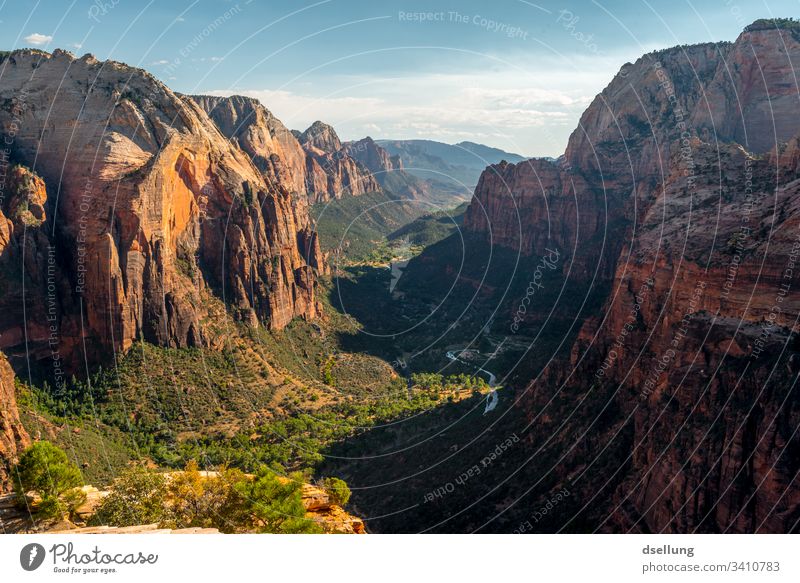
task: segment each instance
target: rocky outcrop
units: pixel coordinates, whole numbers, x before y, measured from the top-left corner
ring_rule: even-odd
[[[41,246],[6,244],[1,261],[17,270],[21,261],[33,261],[24,271],[29,284],[24,301],[13,295],[0,299],[6,319],[27,327],[27,339],[16,330],[1,330],[0,345],[10,351],[27,350],[73,367],[84,355],[92,363],[128,348],[139,337],[162,346],[190,346],[204,343],[202,291],[213,289],[245,320],[278,329],[294,317],[314,318],[318,310],[313,264],[320,262],[305,207],[280,184],[269,184],[238,145],[226,139],[194,100],[177,95],[146,72],[115,62],[99,62],[90,55],[78,58],[64,51],[21,50],[5,56],[0,81],[0,130],[11,145],[11,158],[41,177],[46,187],[46,221],[23,235],[39,237]],[[53,326],[38,326],[51,321],[30,316],[38,310],[52,316]],[[24,318],[22,301],[29,305]]]
[[[565,253],[574,260],[559,266],[565,273],[569,272],[583,282],[589,281],[598,269],[608,279],[612,273],[614,259],[618,256],[621,238],[610,238],[604,243],[610,247],[606,250],[594,243],[611,228],[620,228],[621,214],[618,204],[604,208],[602,189],[595,188],[582,174],[566,172],[560,164],[542,159],[532,159],[515,164],[504,162],[490,166],[480,177],[473,199],[464,217],[464,230],[471,234],[481,236],[489,243],[517,251],[527,257],[547,255],[550,248]]]
[[[303,133],[290,131],[256,99],[240,96],[223,97],[205,96],[192,96],[193,100],[213,119],[220,131],[247,154],[269,184],[301,197],[306,196],[311,203],[338,198],[346,194],[358,195],[380,190],[380,185],[368,171],[345,151],[334,129],[330,125],[317,121]]]
[[[306,172],[306,188],[312,202],[318,203],[348,195],[357,196],[371,192],[380,192],[380,185],[370,173],[354,160],[341,151],[332,154],[316,149],[307,147]]]
[[[214,121],[222,133],[237,145],[245,152],[271,185],[282,188],[293,193],[305,193],[305,152],[293,134],[269,111],[257,99],[240,96],[223,97],[203,96],[191,97]]]
[[[311,484],[303,483],[301,489],[301,500],[306,512],[306,517],[319,525],[325,534],[367,534],[363,520],[349,513],[333,501],[328,493],[323,489]],[[80,526],[67,522],[61,522],[42,532],[51,533],[90,534],[219,534],[217,528],[180,528],[176,529],[160,528],[158,524],[137,525],[125,527],[107,526]],[[86,502],[76,510],[76,516],[84,521],[88,521],[96,511],[103,499],[110,493],[88,485],[81,488],[86,497]],[[30,528],[25,516],[21,516],[19,508],[15,505],[13,499],[0,496],[0,517],[4,524],[14,525],[19,532]],[[199,474],[206,479],[215,479],[219,472],[210,471],[203,471]],[[178,473],[165,474],[170,478]]]
[[[772,26],[749,26],[735,42],[682,47],[652,53],[626,66],[589,107],[559,160],[494,165],[484,172],[465,220],[465,230],[533,258],[555,248],[570,259],[561,267],[568,284],[605,298],[603,311],[585,320],[568,362],[555,362],[526,390],[525,406],[534,428],[530,443],[546,443],[549,455],[556,456],[555,480],[577,494],[570,516],[549,516],[542,529],[576,528],[617,532],[788,532],[800,518],[800,491],[796,484],[800,404],[792,380],[800,370],[797,337],[797,261],[800,245],[797,88],[789,79],[800,57],[797,29]]]
[[[298,139],[303,146],[309,149],[315,149],[330,154],[338,153],[342,148],[342,144],[337,134],[332,126],[319,120],[314,122],[311,126],[301,133]]]
[[[315,122],[303,133],[290,131],[256,99],[239,96],[224,97],[204,96],[192,96],[193,100],[213,119],[220,131],[248,155],[270,185],[282,188],[294,194],[306,195],[311,203],[322,202],[348,195],[357,195],[384,190],[404,199],[423,200],[430,198],[432,185],[406,172],[399,156],[391,156],[370,137],[358,141],[342,143],[333,127],[320,121]]]
[[[344,195],[358,195],[381,190],[381,186],[372,173],[349,154],[342,144],[335,131],[330,125],[317,121],[297,138],[307,153],[306,166],[306,189],[313,202],[323,202],[331,199],[340,198]]]
[[[57,317],[60,305],[56,298],[62,294],[68,298],[70,294],[70,282],[57,278],[57,246],[53,244],[52,230],[48,230],[48,217],[52,217],[52,206],[47,202],[49,194],[44,180],[30,169],[6,159],[0,163],[6,178],[2,183],[0,206],[0,229],[2,233],[0,260],[0,345],[7,350],[9,356],[16,356],[17,346],[33,360],[50,356],[51,352],[48,348],[51,337],[50,325]],[[24,347],[26,337],[36,340]],[[60,358],[55,358],[56,368],[60,368]],[[59,343],[53,333],[54,347]]]
[[[607,236],[635,223],[654,204],[659,188],[669,176],[673,162],[692,174],[698,167],[692,156],[692,138],[708,143],[736,142],[755,154],[762,154],[800,133],[800,121],[791,109],[796,108],[797,88],[786,80],[800,58],[800,44],[790,31],[766,27],[744,31],[735,43],[712,43],[657,51],[625,66],[588,108],[570,138],[564,155],[555,162],[534,159],[516,164],[491,165],[482,176],[465,219],[465,230],[482,235],[526,255],[543,254],[547,244],[569,251],[578,246],[577,255],[594,254],[591,263],[605,267],[605,276],[611,278],[622,238]]]
[[[30,439],[20,420],[15,391],[15,376],[4,355],[0,354],[0,492],[10,491],[12,487],[12,483],[10,474],[12,466],[23,449],[30,444]]]
[[[800,309],[793,266],[800,251],[800,182],[795,171],[781,172],[787,182],[774,191],[774,163],[753,157],[737,145],[696,145],[696,158],[716,171],[697,176],[691,189],[681,170],[674,171],[615,269],[613,291],[602,316],[587,320],[572,350],[571,362],[549,367],[542,379],[530,388],[529,414],[540,422],[537,431],[553,431],[560,446],[573,443],[571,436],[586,430],[584,418],[596,423],[565,461],[560,477],[564,482],[589,459],[599,467],[610,468],[605,491],[592,479],[580,484],[584,503],[590,502],[581,519],[604,531],[666,532],[788,532],[800,517],[800,492],[793,483],[799,468],[794,451],[800,410],[791,379],[800,371],[800,355],[796,341],[796,315]],[[731,183],[720,193],[719,168]],[[557,429],[560,420],[570,415],[575,421]],[[557,392],[560,405],[546,405]],[[766,225],[774,224],[768,237]]]
[[[319,524],[325,533],[340,534],[366,534],[365,526],[362,519],[352,515],[346,511],[340,506],[334,503],[329,494],[323,489],[311,484],[303,484],[301,493],[303,506],[306,510],[306,516]]]
[[[3,198],[0,207],[0,256],[14,239],[14,233],[29,227],[34,228],[39,227],[46,220],[46,212],[44,207],[47,197],[46,187],[43,180],[25,167],[18,165],[6,166]]]

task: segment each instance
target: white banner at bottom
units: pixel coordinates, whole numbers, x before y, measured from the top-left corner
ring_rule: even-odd
[[[324,581],[328,583],[368,581],[430,582],[595,580],[620,582],[672,580],[676,575],[697,581],[744,582],[800,581],[798,538],[790,535],[399,535],[333,536],[295,535],[42,535],[0,535],[0,581],[106,581],[110,582],[173,581],[197,583],[208,581]]]

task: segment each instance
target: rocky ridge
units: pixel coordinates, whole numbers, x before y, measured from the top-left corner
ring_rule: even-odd
[[[658,51],[626,65],[586,110],[561,159],[493,165],[483,173],[464,221],[466,231],[535,259],[556,248],[571,260],[561,266],[563,275],[588,293],[606,294],[604,310],[585,319],[569,361],[553,364],[528,389],[524,404],[538,436],[549,439],[551,452],[566,452],[555,472],[560,482],[579,492],[576,515],[550,517],[542,529],[585,528],[621,532],[788,532],[800,517],[800,494],[793,483],[798,471],[796,427],[800,424],[800,407],[790,379],[798,372],[796,266],[800,220],[798,204],[798,87],[790,80],[800,58],[797,29],[766,26],[749,26],[734,43],[706,44]]]
[[[222,134],[239,146],[248,155],[270,184],[280,185],[288,191],[294,193],[303,193],[305,189],[305,152],[291,131],[256,99],[240,96],[223,97],[205,96],[200,95],[191,97],[209,116],[218,127]]]
[[[278,185],[295,195],[298,201],[306,197],[310,203],[322,202],[348,195],[359,195],[380,190],[380,186],[371,173],[345,151],[334,129],[323,122],[316,122],[304,132],[297,134],[289,130],[256,99],[242,96],[221,97],[209,96],[192,96],[193,100],[211,117],[223,134],[247,153],[268,183]]]
[[[425,207],[425,211],[436,210],[441,203],[448,204],[458,196],[450,186],[421,179],[405,171],[400,156],[392,156],[369,136],[361,140],[342,143],[333,126],[318,120],[303,132],[289,130],[256,99],[242,96],[221,97],[200,95],[191,97],[214,121],[222,133],[249,155],[268,183],[280,185],[293,194],[306,195],[310,203],[321,203],[351,195],[355,196],[382,191],[402,199],[434,204],[432,208]]]
[[[244,151],[221,134],[215,124],[193,100],[178,95],[144,71],[111,61],[101,62],[89,55],[79,58],[65,51],[19,50],[4,56],[0,65],[0,130],[11,145],[6,164],[20,166],[11,179],[22,180],[29,199],[27,216],[11,210],[20,188],[8,187],[3,204],[2,268],[12,275],[24,261],[25,298],[14,292],[3,297],[0,345],[10,356],[27,349],[36,359],[53,357],[67,372],[86,359],[90,365],[123,351],[138,337],[162,346],[196,346],[204,343],[202,292],[219,292],[239,318],[278,329],[295,317],[314,318],[319,308],[315,293],[315,266],[321,265],[321,255],[304,206],[293,198],[282,183],[268,183]],[[10,228],[14,221],[24,221],[27,229]],[[57,324],[54,331],[46,323],[49,314]]]

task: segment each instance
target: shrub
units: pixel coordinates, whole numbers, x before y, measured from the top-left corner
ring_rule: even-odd
[[[167,493],[166,478],[161,474],[138,465],[125,471],[115,480],[110,494],[104,499],[90,522],[94,524],[100,524],[118,526],[131,526],[141,524],[160,523],[165,514],[165,501]]]
[[[313,533],[321,533],[323,529],[312,520],[305,517],[305,511],[301,497],[301,484],[291,480],[280,480],[269,468],[261,467],[254,479],[241,481],[236,484],[236,489],[247,502],[247,511],[252,530],[264,533],[282,533],[286,534]]]
[[[34,444],[23,453],[14,471],[14,485],[17,496],[21,501],[27,492],[33,492],[42,498],[37,510],[40,517],[47,518],[60,518],[66,513],[72,514],[85,500],[85,493],[74,490],[82,484],[81,474],[77,466],[69,461],[64,451],[46,440]]]
[[[79,508],[87,501],[87,493],[77,486],[64,492],[58,499],[59,505],[56,516],[66,514],[70,521],[76,521],[78,517],[76,511]]]
[[[345,481],[335,477],[327,477],[322,482],[323,487],[329,495],[334,503],[343,506],[348,502],[351,496],[351,492]]]
[[[330,357],[325,364],[323,368],[323,382],[327,385],[331,387],[335,387],[335,379],[332,372],[333,367],[335,363],[334,357]]]
[[[241,471],[227,468],[220,470],[217,476],[209,477],[201,475],[196,461],[189,461],[183,472],[173,477],[168,484],[168,503],[169,513],[161,525],[172,528],[200,527],[205,528],[216,528],[223,532],[231,533],[243,530],[243,523],[246,519],[247,511],[247,502],[236,488],[237,484],[248,479]]]

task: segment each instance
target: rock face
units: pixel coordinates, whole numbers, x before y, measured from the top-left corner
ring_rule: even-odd
[[[333,127],[323,122],[318,120],[302,133],[298,138],[301,144],[309,149],[313,149],[332,154],[342,149],[342,144]]]
[[[681,47],[648,54],[633,64],[627,64],[582,115],[578,128],[571,135],[565,154],[555,162],[534,159],[516,164],[492,164],[482,175],[464,221],[466,230],[488,236],[490,230],[493,242],[518,250],[525,255],[542,254],[545,246],[555,245],[567,250],[589,244],[585,252],[606,259],[599,264],[611,268],[619,254],[619,247],[607,234],[639,219],[652,206],[676,156],[685,171],[695,173],[698,164],[692,159],[690,137],[707,142],[735,142],[760,155],[800,133],[800,120],[796,115],[797,87],[786,82],[800,57],[800,44],[790,32],[752,26],[734,43],[720,43]],[[597,239],[605,239],[604,246],[593,245]],[[764,72],[764,79],[758,71],[759,62]],[[611,277],[613,270],[605,269],[606,276]]]
[[[0,354],[0,492],[9,491],[12,487],[10,476],[11,467],[20,452],[30,444],[30,438],[21,423],[16,401],[14,378],[14,374],[4,355]]]
[[[279,186],[293,193],[303,193],[305,189],[305,152],[296,138],[283,124],[256,99],[240,96],[223,97],[201,96],[191,97],[214,121],[222,133],[241,148],[248,155],[270,184]]]
[[[204,343],[202,291],[217,291],[243,319],[280,329],[293,317],[313,318],[317,312],[314,266],[322,262],[303,201],[294,200],[281,182],[269,184],[237,143],[227,140],[195,101],[175,94],[147,73],[116,62],[100,62],[88,55],[79,59],[64,51],[22,50],[4,56],[0,88],[0,130],[11,147],[10,161],[26,167],[28,199],[37,201],[20,220],[34,222],[9,241],[10,199],[5,195],[2,266],[12,274],[25,260],[26,298],[13,294],[2,298],[3,322],[35,323],[27,327],[27,349],[72,368],[85,356],[92,363],[126,349],[139,337],[162,346],[190,346]],[[7,327],[0,337],[0,348],[23,351],[26,333]],[[31,317],[38,312],[53,319]],[[21,236],[33,242],[23,246]]]
[[[684,47],[655,52],[627,65],[586,110],[563,155],[556,163],[540,160],[491,166],[483,174],[464,222],[466,230],[532,258],[557,248],[572,260],[562,266],[564,276],[590,294],[606,293],[604,311],[585,321],[568,362],[553,363],[528,389],[525,407],[536,428],[531,442],[549,441],[551,451],[565,453],[554,473],[579,494],[576,516],[550,518],[550,528],[561,528],[568,520],[585,528],[622,532],[788,532],[800,519],[800,490],[797,486],[800,404],[791,379],[798,374],[797,314],[800,309],[796,262],[800,252],[800,183],[798,179],[798,90],[790,75],[800,61],[799,31],[756,22],[734,42]]]
[[[362,519],[352,515],[333,502],[329,494],[323,489],[311,484],[303,484],[301,495],[303,504],[306,510],[306,516],[319,524],[325,533],[340,534],[366,534],[366,529]]]
[[[343,147],[334,129],[321,121],[317,121],[299,136],[298,140],[307,153],[306,164],[306,189],[313,202],[322,202],[348,194],[355,196],[381,190],[381,186],[371,172],[350,155]]]
[[[401,198],[423,201],[429,197],[431,188],[426,182],[406,172],[399,156],[391,156],[370,137],[358,141],[342,143],[333,127],[318,120],[302,133],[290,131],[256,99],[239,96],[226,97],[192,96],[193,100],[211,117],[221,132],[249,156],[268,184],[282,188],[294,194],[307,195],[310,203],[322,202],[348,195],[357,195],[386,190]]]
[[[583,173],[570,173],[557,163],[540,158],[514,164],[503,162],[489,167],[480,177],[473,200],[467,210],[464,220],[465,231],[485,237],[488,242],[515,250],[527,257],[547,254],[547,249],[572,252],[576,248],[573,262],[569,265],[562,263],[561,269],[569,269],[583,281],[590,281],[598,267],[605,278],[610,278],[613,268],[613,260],[618,256],[620,240],[606,240],[609,250],[593,245],[598,236],[602,237],[605,229],[619,226],[621,219],[620,202],[611,202],[605,210],[602,189],[597,189]]]
[[[335,131],[330,125],[317,121],[303,133],[291,132],[256,99],[239,96],[224,97],[202,96],[192,96],[193,100],[213,119],[220,131],[247,154],[269,184],[284,189],[300,198],[306,194],[310,203],[327,201],[348,194],[357,195],[380,190],[380,185],[367,169],[345,151]]]

